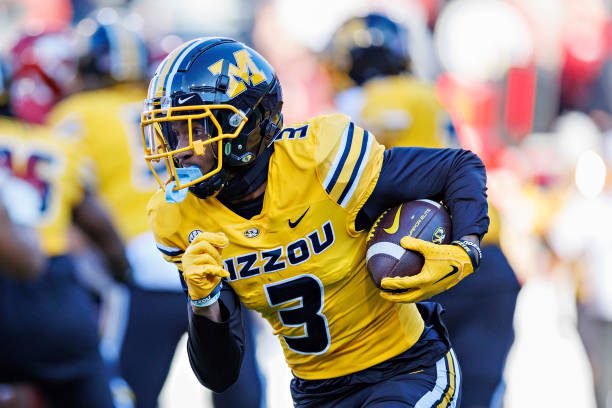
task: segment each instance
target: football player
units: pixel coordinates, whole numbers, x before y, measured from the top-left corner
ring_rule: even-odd
[[[190,301],[188,351],[193,369],[201,383],[217,392],[229,387],[238,377],[243,346],[241,307],[257,310],[270,324],[282,345],[286,360],[294,375],[290,389],[296,406],[459,406],[461,373],[435,304],[419,302],[456,284],[479,266],[480,258],[479,242],[488,226],[484,165],[474,153],[458,149],[395,148],[385,151],[370,132],[355,125],[347,116],[337,114],[317,117],[283,128],[281,86],[271,65],[254,50],[235,40],[224,38],[198,38],[179,46],[161,63],[151,81],[141,124],[146,158],[152,170],[159,162],[167,167],[169,178],[157,177],[162,187],[149,201],[148,214],[160,252],[179,269]],[[383,291],[376,287],[365,269],[365,243],[368,230],[383,210],[406,201],[427,197],[446,201],[453,216],[454,243],[441,246],[405,236],[402,246],[421,252],[425,259],[424,269],[418,276],[383,279]]]
[[[49,115],[48,123],[62,139],[76,146],[83,155],[88,172],[90,188],[97,193],[126,245],[126,250],[132,270],[132,283],[128,288],[117,286],[99,288],[103,311],[101,353],[113,376],[112,387],[115,399],[135,399],[140,407],[156,407],[158,394],[163,386],[178,341],[186,330],[183,296],[176,278],[168,271],[159,255],[146,249],[150,248],[145,210],[146,204],[156,185],[146,165],[142,164],[138,126],[144,90],[143,75],[148,65],[145,45],[137,32],[129,30],[115,9],[105,8],[106,15],[114,16],[114,20],[102,25],[96,17],[88,17],[77,25],[77,34],[82,54],[78,56],[79,74],[85,89],[62,100]],[[131,390],[126,393],[125,381]],[[150,335],[154,327],[157,335]],[[92,15],[100,15],[100,9]]]
[[[354,119],[370,129],[375,129],[376,137],[388,148],[403,146],[440,147],[456,144],[453,127],[449,117],[437,100],[434,87],[416,78],[412,73],[407,30],[403,25],[382,14],[369,14],[363,17],[353,17],[341,25],[333,35],[326,52],[326,60],[334,76],[353,86],[338,93],[336,99],[338,110],[356,115]],[[483,260],[480,266],[480,277],[466,280],[451,290],[442,293],[431,299],[446,307],[445,321],[453,342],[453,347],[461,363],[463,376],[462,405],[466,407],[489,407],[494,397],[499,398],[504,394],[496,391],[501,383],[506,358],[514,339],[513,318],[519,287],[517,279],[499,244],[500,217],[491,215],[491,228],[482,243]],[[383,63],[379,61],[394,61],[394,64]],[[489,214],[498,214],[490,208]]]
[[[94,303],[89,293],[77,281],[73,262],[70,256],[68,233],[72,220],[80,220],[85,227],[95,219],[105,219],[95,201],[84,192],[81,184],[77,154],[68,146],[52,139],[46,128],[30,126],[4,116],[0,121],[0,166],[9,170],[12,176],[26,182],[36,191],[37,207],[36,225],[46,259],[40,278],[27,282],[0,277],[0,347],[3,351],[0,356],[0,382],[31,382],[40,390],[48,401],[55,406],[80,406],[111,407],[112,403],[107,376],[98,351],[98,335]],[[120,242],[112,230],[97,228],[94,233],[109,242],[108,251],[117,255],[108,257],[120,262]],[[10,204],[21,212],[31,205],[15,195],[12,187],[6,197]],[[27,256],[35,259],[36,253]]]
[[[376,134],[378,140],[386,146],[442,147],[453,141],[454,131],[449,115],[439,103],[432,85],[421,80],[412,74],[412,61],[410,56],[407,30],[403,25],[380,13],[372,13],[361,17],[353,17],[346,21],[335,31],[322,55],[323,62],[333,80],[335,104],[339,110],[349,115],[359,124]]]
[[[66,139],[77,146],[90,164],[92,187],[99,195],[126,244],[127,255],[131,263],[133,280],[127,291],[113,290],[106,303],[105,326],[102,342],[103,356],[115,370],[117,384],[121,384],[120,376],[129,384],[139,407],[154,407],[167,377],[178,342],[187,330],[187,318],[185,314],[185,297],[175,268],[164,261],[156,248],[146,215],[146,203],[158,187],[152,172],[142,158],[139,123],[143,100],[146,95],[144,76],[148,68],[147,50],[141,35],[128,26],[129,16],[119,9],[103,8],[93,13],[76,27],[86,27],[81,39],[85,49],[79,63],[82,80],[88,89],[66,98],[56,106],[49,117],[49,123]],[[213,396],[217,408],[237,406],[257,408],[262,397],[262,384],[256,372],[255,355],[252,351],[245,363],[249,374],[239,386],[223,395]],[[99,19],[100,15],[106,16],[104,22]]]
[[[54,133],[41,123],[45,122],[50,111],[58,101],[70,94],[78,86],[77,63],[77,53],[67,52],[66,48],[75,46],[76,41],[72,31],[66,30],[57,32],[44,32],[40,34],[23,36],[11,50],[10,56],[12,65],[8,101],[11,113],[18,121],[24,124],[26,131],[15,130],[14,134],[27,136],[27,130],[31,129],[43,145],[44,139],[53,137]],[[69,225],[73,222],[96,246],[101,253],[113,278],[118,281],[131,281],[131,272],[122,241],[115,230],[106,212],[91,189],[86,184],[90,176],[83,164],[83,159],[80,155],[77,159],[73,159],[74,169],[68,170],[78,173],[74,179],[83,184],[77,187],[84,191],[83,199],[76,202],[72,212],[72,217],[62,218],[60,222]],[[78,148],[69,142],[60,142],[63,151],[58,157],[79,155]],[[32,176],[28,173],[27,177],[39,177],[39,173],[47,170],[47,166],[43,166],[41,170],[33,164],[27,164],[27,172],[37,173]],[[13,119],[6,121],[6,128],[22,129],[21,125],[11,128],[10,123],[17,122]],[[49,236],[49,240],[64,239],[60,233],[60,237]],[[54,171],[52,165],[47,171]],[[57,158],[59,162],[67,160]],[[8,131],[9,136],[14,132]]]

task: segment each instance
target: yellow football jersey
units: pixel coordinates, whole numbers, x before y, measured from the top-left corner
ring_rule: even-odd
[[[40,197],[40,212],[37,225],[41,236],[41,242],[46,255],[53,256],[66,254],[69,250],[68,233],[72,218],[72,209],[83,199],[83,182],[80,170],[80,161],[76,151],[67,144],[52,137],[48,129],[44,127],[25,125],[9,118],[0,118],[0,166],[7,168],[14,176],[27,182],[34,187]]]
[[[259,312],[270,324],[281,342],[288,365],[296,376],[305,379],[322,379],[340,376],[359,371],[404,352],[417,341],[425,325],[414,304],[397,304],[382,300],[365,267],[365,244],[367,231],[355,231],[355,217],[375,186],[382,164],[384,149],[371,134],[356,126],[344,114],[318,117],[284,129],[275,140],[275,149],[270,160],[267,185],[261,213],[250,219],[245,219],[229,210],[215,198],[202,200],[189,193],[183,202],[177,204],[167,203],[161,190],[152,197],[147,210],[159,247],[169,262],[175,262],[180,269],[181,254],[200,231],[223,231],[231,243],[223,252],[225,268],[231,275],[227,282],[235,291],[244,305]]]
[[[87,165],[90,171],[90,182],[100,199],[110,214],[122,238],[127,241],[148,230],[149,226],[145,214],[146,204],[158,186],[143,157],[139,124],[143,101],[145,97],[145,89],[134,85],[120,85],[115,87],[76,94],[61,102],[50,115],[49,123],[64,137],[74,143],[88,160]]]
[[[355,121],[360,125],[376,134],[379,141],[388,148],[398,146],[437,147],[442,147],[447,145],[452,134],[452,129],[450,117],[440,104],[432,86],[410,76],[401,75],[382,78],[375,78],[366,82],[359,90],[360,95],[349,95],[349,97],[360,101],[358,107],[349,108],[351,113],[355,115]],[[338,107],[344,111],[343,106]],[[337,100],[342,101],[342,97]]]

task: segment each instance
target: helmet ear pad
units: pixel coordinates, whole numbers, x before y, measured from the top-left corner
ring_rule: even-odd
[[[235,167],[247,165],[262,153],[263,150],[271,144],[275,137],[282,128],[282,115],[280,112],[282,105],[282,100],[273,112],[276,112],[273,117],[266,117],[266,110],[260,105],[249,115],[248,120],[241,132],[236,138],[225,141],[223,146],[224,164],[230,167]]]

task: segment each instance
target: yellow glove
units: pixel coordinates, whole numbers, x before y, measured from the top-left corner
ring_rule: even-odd
[[[225,234],[220,233],[202,232],[191,243],[182,256],[183,277],[188,288],[188,292],[193,305],[201,307],[213,304],[219,298],[221,286],[221,279],[229,277],[229,273],[223,268],[223,262],[221,256],[221,252],[229,243]]]
[[[400,244],[406,249],[421,253],[425,259],[421,272],[417,275],[404,277],[389,277],[381,279],[381,296],[389,301],[405,303],[412,303],[424,300],[450,288],[474,271],[480,260],[480,251],[477,245],[467,241],[456,241],[449,245],[441,245],[407,236],[401,239]]]

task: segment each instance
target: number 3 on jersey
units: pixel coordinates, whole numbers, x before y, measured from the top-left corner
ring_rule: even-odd
[[[324,305],[323,284],[316,276],[308,274],[299,276],[264,286],[269,304],[273,307],[285,305],[277,310],[281,323],[288,327],[303,327],[304,336],[283,336],[288,347],[295,352],[302,354],[324,354],[330,346],[330,337],[327,319],[321,312]]]

